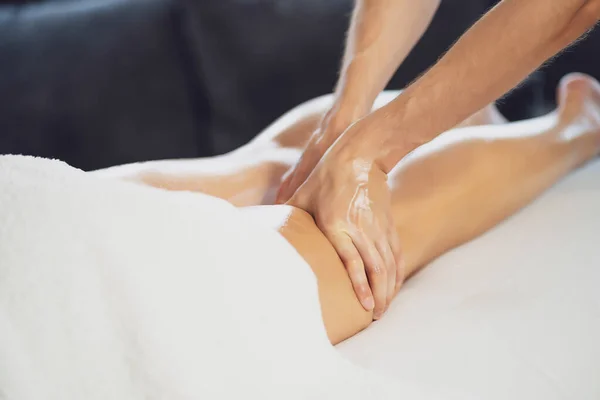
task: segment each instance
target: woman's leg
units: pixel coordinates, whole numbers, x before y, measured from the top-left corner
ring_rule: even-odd
[[[412,273],[429,261],[449,249],[479,235],[522,207],[562,176],[596,155],[600,146],[600,87],[589,78],[574,79],[572,75],[561,83],[560,106],[557,112],[542,118],[513,124],[457,129],[449,132],[405,158],[389,176],[393,191],[394,217],[404,248],[408,272]],[[284,124],[285,116],[279,122],[281,129],[271,128],[270,134],[258,138],[242,149],[214,159],[150,163],[140,166],[126,166],[99,172],[104,175],[136,180],[173,189],[202,191],[225,198],[241,205],[268,203],[270,192],[275,191],[282,175],[296,160],[300,151],[296,146],[303,145],[318,122],[322,111],[315,110],[309,117],[299,112],[303,106],[286,115],[297,115]],[[332,311],[324,314],[329,331],[337,331],[337,342],[363,329],[372,320],[354,296],[350,282],[341,262],[330,245],[322,240],[323,251],[315,251],[308,239],[320,237],[318,230],[306,215],[309,235],[297,235],[296,242],[289,240],[309,261],[318,278],[323,309]],[[344,319],[330,317],[338,314],[340,298],[348,305]],[[155,168],[160,178],[154,182],[146,175]],[[483,118],[471,123],[478,125],[485,121],[490,112],[483,110]],[[227,193],[218,187],[225,184]],[[295,131],[298,125],[303,123],[304,127]],[[491,123],[503,123],[497,119]],[[161,181],[160,175],[168,178]]]
[[[333,98],[330,94],[306,102],[296,107],[280,117],[249,143],[229,153],[215,157],[196,159],[151,161],[117,166],[92,172],[95,175],[107,178],[133,181],[169,190],[197,191],[227,200],[238,207],[272,203],[283,174],[297,161],[310,136],[314,132],[324,113],[331,106]]]
[[[389,176],[393,191],[393,214],[404,251],[409,275],[440,254],[481,234],[531,201],[544,190],[570,171],[597,155],[600,150],[600,85],[589,78],[575,78],[571,76],[561,82],[559,110],[545,117],[520,123],[453,130],[407,157]],[[369,325],[373,314],[365,311],[356,298],[349,278],[339,257],[309,216],[300,210],[293,210],[287,218],[274,218],[273,226],[286,238],[309,263],[317,278],[324,322],[331,341],[337,343],[355,334]],[[258,213],[258,219],[264,221],[273,213],[277,213],[277,207],[263,207],[264,213]]]
[[[234,151],[220,156],[200,159],[170,160],[144,162],[113,167],[92,172],[103,177],[134,181],[169,190],[197,191],[227,200],[237,206],[249,206],[263,204],[272,204],[282,176],[298,159],[311,135],[317,127],[324,113],[330,108],[333,101],[333,95],[325,95],[306,102],[289,111],[274,122],[249,143]],[[461,126],[470,126],[501,123],[505,121],[493,104],[478,112],[461,124]],[[378,108],[389,102],[398,95],[399,91],[386,91],[377,98],[374,108]]]
[[[405,248],[405,254],[411,271],[447,250],[480,234],[520,208],[566,173],[596,154],[598,142],[597,132],[600,97],[597,81],[581,75],[571,75],[564,78],[559,89],[559,110],[545,117],[507,125],[492,106],[480,111],[460,126],[491,123],[500,125],[461,128],[450,131],[406,157],[389,176],[393,189],[394,217]],[[98,171],[101,175],[139,181],[166,189],[199,191],[223,198],[239,206],[270,204],[283,174],[297,159],[304,145],[332,100],[329,95],[308,102],[288,112],[247,145],[229,154],[208,159],[161,161],[129,165]],[[389,100],[396,94],[388,92],[379,97],[376,108]]]
[[[537,119],[504,125],[457,129],[449,132],[409,156],[391,173],[390,182],[393,188],[393,212],[399,234],[404,247],[408,274],[450,249],[480,235],[527,204],[564,175],[597,155],[600,149],[600,85],[591,78],[576,74],[563,78],[558,91],[559,107],[553,114]]]

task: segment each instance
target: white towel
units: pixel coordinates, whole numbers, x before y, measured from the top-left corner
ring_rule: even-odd
[[[378,398],[432,399],[430,394],[405,382],[390,383],[347,362],[329,345],[321,319],[315,279],[306,263],[278,233],[252,224],[230,204],[206,195],[164,191],[130,183],[103,180],[57,161],[17,156],[0,156],[0,398],[8,400],[135,399],[229,399],[241,397],[268,399],[353,399]]]

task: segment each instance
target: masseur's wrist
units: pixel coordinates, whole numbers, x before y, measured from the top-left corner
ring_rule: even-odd
[[[417,148],[429,142],[440,133],[446,129],[446,123],[455,126],[463,120],[459,112],[449,113],[449,107],[442,109],[436,108],[440,103],[433,93],[437,92],[435,84],[423,85],[423,79],[413,84],[404,91],[394,100],[370,115],[365,119],[370,119],[368,133],[374,137],[367,140],[375,149],[379,149],[374,161],[387,173],[397,165],[404,157]]]
[[[406,139],[407,135],[402,133],[404,114],[401,109],[399,112],[389,108],[383,107],[356,122],[347,129],[337,141],[331,151],[336,153],[336,158],[347,160],[353,158],[374,164],[385,173],[389,173],[401,158],[414,149]]]
[[[344,132],[330,149],[327,155],[332,165],[350,165],[358,163],[362,165],[371,165],[383,170],[377,161],[381,154],[381,149],[377,149],[369,140],[362,135],[360,131],[364,126],[365,118],[357,122]]]
[[[352,103],[344,101],[340,99],[336,99],[335,103],[324,116],[319,127],[320,141],[325,147],[324,151],[330,146],[353,124],[369,113],[362,107]]]
[[[354,56],[353,60],[349,62],[345,65],[341,74],[334,94],[335,102],[332,108],[335,112],[337,119],[343,123],[347,123],[346,127],[364,117],[370,113],[374,102],[385,84],[380,77],[376,76],[375,71],[371,71],[372,67],[369,64],[370,58],[365,54],[358,56]]]

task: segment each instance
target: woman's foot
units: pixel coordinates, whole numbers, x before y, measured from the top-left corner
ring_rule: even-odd
[[[596,156],[600,153],[600,83],[592,77],[584,74],[576,73],[566,75],[562,78],[557,89],[559,124],[565,128],[561,130],[561,140],[568,140],[580,139],[587,143],[588,155],[589,158]]]

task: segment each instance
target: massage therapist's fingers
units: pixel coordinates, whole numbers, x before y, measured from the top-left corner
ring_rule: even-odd
[[[326,235],[332,244],[339,256],[347,271],[358,299],[365,310],[372,311],[375,305],[372,292],[368,280],[362,259],[358,251],[355,247],[350,237],[342,233],[334,233],[336,234]]]
[[[294,192],[287,204],[303,209],[313,217],[315,222],[333,246],[347,269],[358,298],[367,310],[372,309],[374,318],[378,319],[384,312],[387,306],[389,278],[395,283],[397,274],[394,249],[390,243],[378,250],[377,243],[390,241],[389,233],[393,222],[391,215],[391,196],[386,174],[375,161],[366,156],[356,157],[352,148],[344,147],[336,150],[335,143],[324,154],[310,172],[307,178]],[[373,297],[365,297],[367,293]]]
[[[375,303],[373,314],[374,319],[379,319],[385,311],[387,300],[387,270],[384,262],[372,241],[362,233],[353,236],[352,240],[363,261]]]
[[[303,155],[297,165],[287,173],[281,185],[276,198],[276,204],[282,204],[288,201],[294,194],[298,187],[302,185],[311,172],[318,160],[314,161],[307,156]]]
[[[309,142],[304,152],[298,161],[284,176],[282,184],[281,184],[276,197],[276,204],[282,204],[288,201],[293,196],[296,191],[306,180],[320,160],[327,148],[318,140],[318,135],[313,134],[313,136]]]
[[[396,264],[393,253],[390,246],[389,242],[385,240],[380,240],[377,244],[377,249],[383,261],[384,261],[387,274],[387,283],[386,306],[386,311],[395,294],[396,279],[396,275],[397,271]]]
[[[297,164],[285,173],[283,177],[282,182],[277,193],[275,203],[278,204],[282,204],[286,202],[290,199],[293,194],[292,187],[292,183],[297,180],[297,174],[299,166],[301,165]]]
[[[389,243],[394,257],[396,269],[395,282],[395,287],[394,294],[398,292],[403,283],[403,282],[406,277],[406,265],[400,242],[400,239],[397,232],[395,227],[392,226],[388,235],[390,239]]]
[[[281,183],[277,193],[275,203],[278,204],[282,204],[286,202],[291,196],[289,192],[290,183],[294,177],[295,173],[295,169],[292,168],[285,173],[282,179],[282,183]]]

